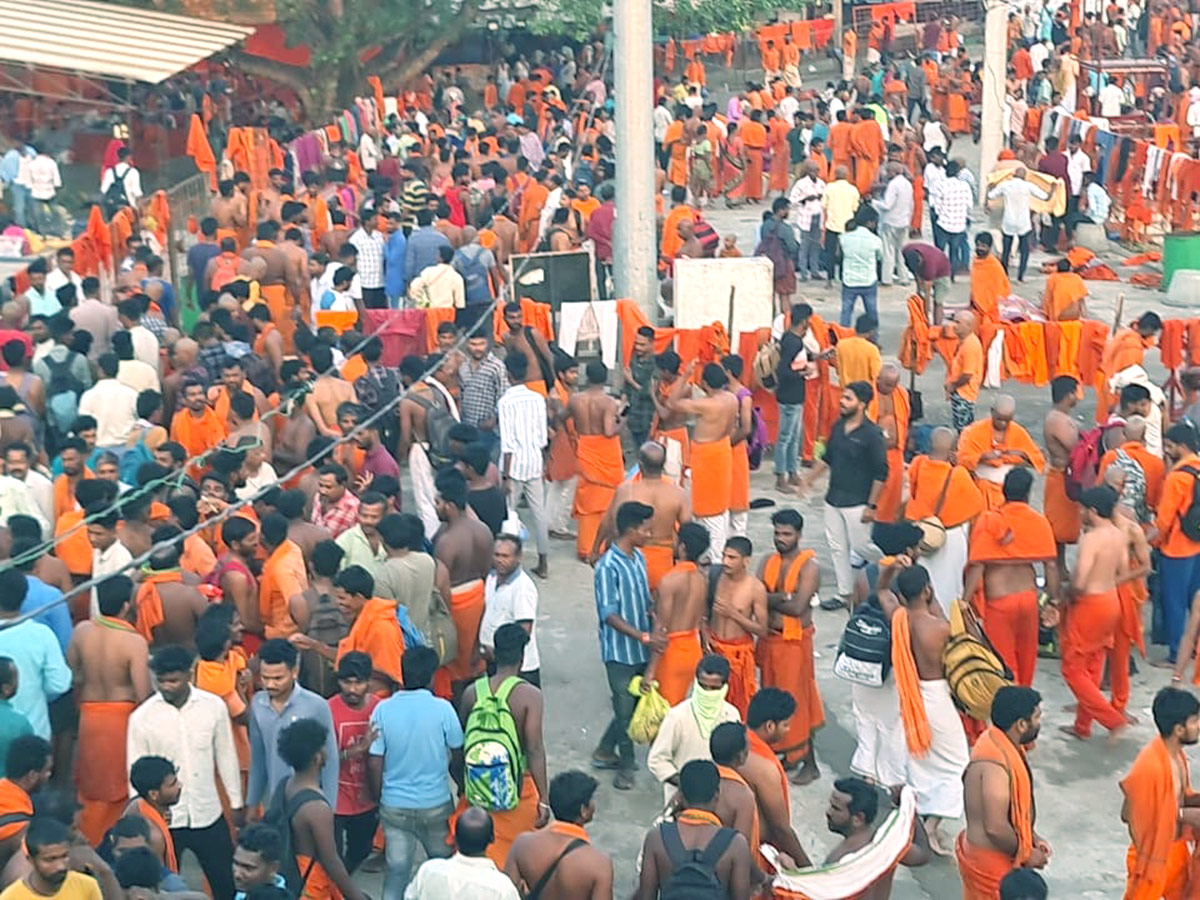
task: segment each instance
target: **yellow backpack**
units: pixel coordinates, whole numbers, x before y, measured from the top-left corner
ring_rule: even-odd
[[[998,689],[1012,684],[1012,674],[988,641],[974,612],[968,609],[964,610],[965,602],[951,603],[950,616],[951,636],[944,649],[942,658],[945,675],[956,704],[971,717],[986,723],[990,721],[992,701]]]

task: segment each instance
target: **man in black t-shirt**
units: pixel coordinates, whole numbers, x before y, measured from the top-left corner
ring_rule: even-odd
[[[803,411],[806,393],[806,373],[813,364],[803,343],[813,311],[808,303],[800,303],[792,306],[790,312],[790,326],[780,339],[780,359],[776,374],[776,397],[779,408],[779,425],[774,458],[777,491],[792,495],[799,481],[798,468],[803,425]]]

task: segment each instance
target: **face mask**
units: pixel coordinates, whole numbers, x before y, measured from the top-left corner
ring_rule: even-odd
[[[717,724],[717,719],[723,708],[729,688],[727,684],[717,689],[704,689],[697,680],[693,686],[691,701],[693,711],[702,737],[707,739]]]

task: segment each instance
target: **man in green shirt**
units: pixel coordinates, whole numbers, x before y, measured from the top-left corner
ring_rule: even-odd
[[[16,710],[11,701],[19,686],[19,672],[13,660],[5,656],[0,656],[0,759],[6,758],[8,749],[12,741],[21,736],[34,733],[32,727],[26,716]]]
[[[863,205],[857,211],[840,240],[840,252],[842,263],[842,299],[840,322],[843,327],[849,327],[853,319],[856,302],[861,296],[866,314],[878,321],[877,297],[878,291],[878,266],[883,260],[883,243],[876,233],[878,222],[878,214],[873,206]]]

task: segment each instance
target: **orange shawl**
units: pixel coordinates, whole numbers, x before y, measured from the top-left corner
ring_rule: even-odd
[[[1169,751],[1162,737],[1156,737],[1140,752],[1127,775],[1120,783],[1126,799],[1132,843],[1130,850],[1126,898],[1161,897],[1170,873],[1172,849],[1178,838],[1178,788],[1175,783],[1175,768]],[[1181,753],[1178,758],[1182,764],[1185,780],[1182,789],[1185,795],[1191,792],[1186,756]]]
[[[973,563],[1052,560],[1056,558],[1056,548],[1052,527],[1047,519],[1027,504],[1019,502],[1010,502],[986,512],[977,521],[971,533],[969,559]]]
[[[756,852],[761,843],[760,821],[756,802],[749,837],[751,846]],[[730,767],[718,765],[718,770],[721,780],[728,780],[749,787],[744,778],[734,769]]]
[[[765,563],[762,580],[767,591],[773,593],[777,592],[794,593],[804,566],[816,555],[812,549],[804,549],[793,559],[781,584],[780,579],[782,564],[782,556],[778,553],[773,554]],[[803,638],[804,627],[798,617],[783,615],[782,620],[782,637],[787,640],[799,640]]]
[[[932,734],[920,689],[919,678],[911,647],[911,636],[908,609],[899,606],[891,620],[891,653],[902,721],[909,750],[914,756],[925,756],[932,745]]]
[[[972,471],[978,467],[981,456],[993,450],[1008,451],[1022,451],[1027,454],[1035,470],[1041,472],[1044,467],[1044,456],[1027,431],[1015,422],[1009,422],[1002,440],[997,438],[990,417],[973,423],[961,432],[958,443],[957,458],[959,464]],[[1014,455],[1006,452],[998,462],[1002,465],[1026,465],[1023,461]]]
[[[934,515],[950,465],[948,461],[939,461],[923,455],[915,458],[909,466],[909,478],[910,494],[905,511],[905,518],[914,521]],[[952,528],[972,520],[984,510],[983,499],[968,471],[957,464],[953,469],[943,504],[938,517],[947,528]]]
[[[165,857],[164,863],[171,872],[178,872],[178,862],[168,824],[160,813],[145,799],[138,797],[138,813],[149,823],[160,831],[163,840]]]
[[[190,457],[198,456],[217,446],[227,436],[227,426],[213,409],[206,407],[199,417],[193,416],[190,410],[184,409],[175,414],[171,422],[170,437],[184,447]]]
[[[778,757],[769,745],[753,730],[747,729],[746,734],[749,752],[771,762],[775,768],[779,782],[779,789],[782,795],[784,808],[790,810],[790,801],[789,784],[786,773]],[[757,846],[753,848],[760,862],[760,868],[765,860]]]
[[[153,629],[164,623],[164,615],[162,601],[157,585],[167,583],[182,583],[182,573],[178,568],[159,572],[152,571],[145,574],[140,585],[135,601],[136,615],[136,629],[150,644],[154,642]]]
[[[1050,321],[1059,321],[1065,312],[1088,296],[1088,290],[1082,278],[1076,272],[1056,272],[1047,277],[1043,306],[1043,310]],[[1080,317],[1076,315],[1071,318]]]
[[[981,318],[980,325],[985,321],[997,321],[999,313],[999,300],[1011,295],[1011,284],[999,260],[992,254],[982,258],[975,257],[971,269],[971,305]]]
[[[402,685],[401,660],[404,649],[404,638],[397,619],[396,602],[373,597],[364,605],[346,637],[339,642],[337,650],[337,659],[352,651],[364,652],[371,657],[373,670],[382,673],[398,685]]]
[[[13,822],[0,826],[0,841],[8,839],[20,833],[28,824],[28,820],[33,817],[33,807],[31,799],[27,792],[8,778],[0,779],[0,816],[19,814],[26,816],[26,820]]]
[[[1015,746],[1004,732],[992,724],[979,738],[972,749],[971,762],[988,762],[1001,765],[1009,774],[1010,783],[1009,820],[1018,836],[1018,850],[1013,862],[1014,866],[1021,866],[1029,860],[1033,849],[1033,802],[1032,779],[1023,748]]]

